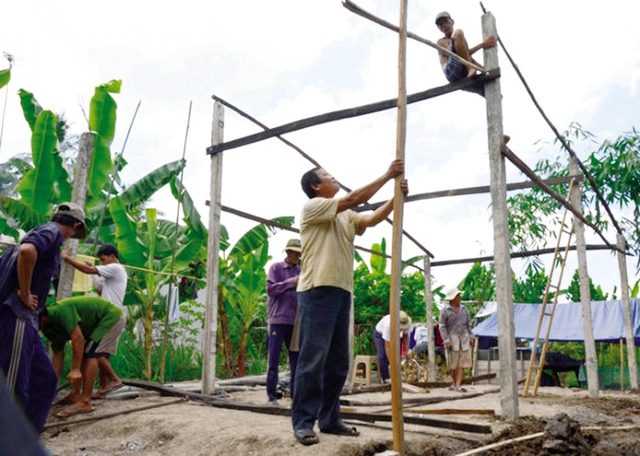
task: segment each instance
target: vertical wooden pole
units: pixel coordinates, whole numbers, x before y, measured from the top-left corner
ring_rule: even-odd
[[[619,340],[619,346],[620,368],[620,391],[624,391],[624,346],[623,340],[622,336]]]
[[[491,193],[495,265],[496,273],[496,298],[498,307],[500,383],[502,417],[510,421],[519,417],[518,403],[516,354],[512,286],[512,271],[510,265],[510,252],[507,204],[505,159],[501,153],[504,137],[503,133],[500,79],[496,79],[485,84],[485,94],[487,106],[488,139],[491,181],[490,186]],[[495,19],[491,13],[487,13],[482,16],[483,39],[492,35],[497,36]],[[498,47],[484,48],[484,62],[487,70],[498,68]]]
[[[617,254],[620,273],[620,277],[621,285],[620,289],[625,325],[625,336],[627,348],[627,364],[629,368],[630,389],[638,390],[638,375],[637,368],[633,368],[637,363],[636,353],[634,339],[633,322],[631,313],[630,298],[627,269],[626,258],[624,253],[627,249],[626,241],[622,234],[617,234],[617,244],[618,250]]]
[[[585,350],[585,363],[587,374],[589,396],[596,399],[599,395],[599,391],[595,342],[593,330],[593,322],[591,306],[591,298],[588,272],[587,267],[586,242],[584,224],[580,219],[574,216],[573,222],[576,239],[576,246],[578,261],[578,267],[580,286],[580,298],[582,306]],[[571,203],[576,211],[582,214],[582,185],[580,180],[576,179],[571,197]],[[580,177],[580,172],[578,166],[573,157],[571,157],[569,163],[570,176],[575,177]]]
[[[223,153],[212,154],[211,161],[210,194],[208,247],[206,280],[207,278],[203,358],[202,394],[210,394],[215,387],[217,326],[218,300],[219,267],[218,260],[220,241],[220,225]],[[211,144],[216,145],[223,142],[224,117],[224,109],[221,103],[215,101],[213,113]]]
[[[433,297],[431,275],[431,262],[429,256],[425,255],[423,259],[423,263],[425,278],[425,296],[426,316],[426,320],[428,335],[428,344],[427,348],[428,352],[428,369],[429,381],[436,381],[435,344],[434,322],[433,307]]]
[[[84,209],[86,202],[86,196],[88,184],[88,177],[94,145],[93,134],[88,132],[81,134],[80,145],[73,184],[72,195],[72,201]],[[56,300],[59,300],[71,297],[75,270],[72,266],[65,262],[62,262],[61,266],[59,282],[56,296]],[[71,256],[76,257],[79,239],[68,239],[65,243],[65,249],[71,249]]]
[[[391,341],[390,345],[392,356],[390,364],[393,434],[393,448],[399,455],[404,455],[404,428],[402,404],[402,382],[401,377],[399,323],[401,281],[402,265],[401,261],[402,255],[403,209],[404,198],[401,185],[404,176],[398,176],[395,181],[393,208],[393,229],[390,295]],[[408,0],[401,0],[400,13],[398,64],[398,104],[397,127],[396,158],[404,160],[406,136],[406,42],[407,34],[407,14]]]

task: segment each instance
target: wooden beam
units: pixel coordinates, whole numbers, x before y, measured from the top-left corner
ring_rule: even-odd
[[[179,399],[145,406],[137,407],[110,413],[101,414],[70,420],[63,420],[58,422],[46,423],[43,429],[48,429],[65,426],[69,426],[78,424],[82,424],[123,415],[147,410],[185,402],[184,397]]]
[[[433,199],[445,197],[490,193],[490,186],[481,186],[444,190],[426,193],[410,195],[406,197],[405,202],[412,202],[422,200]],[[507,191],[511,191],[537,187],[541,187],[538,181],[527,181],[525,182],[507,184]],[[568,184],[571,179],[570,177],[553,178],[541,181],[549,186],[556,185]],[[374,210],[385,202],[375,202],[377,203],[365,204],[357,207],[352,210],[359,212],[370,210]]]
[[[221,408],[283,416],[291,416],[291,410],[286,408],[232,401],[227,399],[222,399],[199,393],[184,391],[157,383],[138,380],[124,380],[125,385],[156,391],[165,396],[185,397],[191,400],[202,402],[212,406]],[[404,423],[456,430],[473,433],[492,433],[491,426],[440,420],[409,416],[403,418]],[[342,419],[353,420],[359,420],[367,422],[392,422],[392,416],[372,413],[353,413],[344,411],[341,415]]]
[[[495,415],[495,411],[492,409],[453,409],[448,408],[444,409],[404,409],[404,413],[427,414],[449,415],[453,414],[472,415],[472,414],[479,415]]]
[[[206,149],[207,154],[216,154],[224,150],[228,150],[251,144],[284,134],[335,121],[347,119],[395,108],[397,104],[397,98],[387,100],[357,107],[332,112],[311,117],[286,124],[257,133],[219,144],[213,144]],[[475,85],[478,81],[485,82],[494,80],[500,77],[500,70],[498,68],[473,78],[466,78],[460,81],[430,89],[407,96],[407,104],[409,104],[443,95]]]

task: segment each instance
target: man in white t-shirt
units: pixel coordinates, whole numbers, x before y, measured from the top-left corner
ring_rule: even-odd
[[[389,366],[389,362],[391,335],[391,316],[388,314],[376,324],[374,335],[374,340],[378,356],[380,376],[383,382],[386,383],[390,380]],[[412,319],[403,311],[399,311],[399,321],[400,331],[399,335],[402,341],[407,357],[410,357],[409,350],[409,335],[411,331]]]
[[[416,356],[419,357],[426,355],[427,351],[428,343],[428,329],[426,325],[420,325],[415,328],[413,337],[414,339],[415,345],[413,350]]]
[[[127,313],[123,303],[127,285],[128,277],[125,268],[119,261],[119,252],[113,244],[103,244],[96,254],[101,264],[96,266],[89,262],[81,263],[70,257],[70,250],[62,251],[62,259],[76,269],[86,274],[90,274],[92,281],[97,292],[102,298],[114,304],[123,310],[126,317]],[[100,386],[94,398],[103,398],[109,392],[119,388],[124,385],[111,366],[108,358],[98,358],[100,373]]]

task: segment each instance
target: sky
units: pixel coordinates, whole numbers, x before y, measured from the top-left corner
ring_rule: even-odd
[[[205,154],[210,142],[214,94],[272,127],[316,115],[394,98],[398,95],[398,35],[348,11],[339,0],[276,0],[152,2],[91,2],[72,0],[62,3],[38,0],[5,4],[0,19],[0,49],[16,57],[8,90],[0,90],[0,103],[8,96],[0,154],[0,161],[29,150],[29,129],[19,106],[18,89],[30,90],[45,109],[64,114],[76,135],[86,131],[85,117],[94,88],[113,79],[122,79],[122,92],[114,96],[118,106],[118,122],[112,152],[123,151],[128,164],[121,176],[130,184],[158,167],[186,155],[185,184],[207,224],[211,159]],[[640,3],[617,0],[601,3],[574,0],[525,2],[487,0],[481,3],[495,16],[499,36],[550,120],[562,132],[574,121],[596,136],[598,144],[639,126],[640,36],[637,31]],[[490,184],[485,101],[477,95],[459,92],[410,105],[407,112],[406,173],[412,194]],[[275,138],[223,153],[222,204],[264,218],[284,216],[298,216],[306,198],[299,187],[300,176],[313,165]],[[396,155],[397,110],[387,111],[310,128],[286,136],[349,188],[357,188],[382,175]],[[494,251],[489,194],[412,202],[404,207],[403,227],[440,261],[489,255]],[[511,136],[510,148],[530,166],[559,154],[550,130],[534,106],[503,51],[499,51],[504,132]],[[481,10],[479,1],[408,1],[408,30],[434,42],[441,36],[434,24],[435,14],[447,9],[472,46],[481,41]],[[434,49],[409,39],[407,50],[407,93],[414,93],[446,84]],[[609,293],[620,284],[616,258],[608,252],[588,253],[588,268],[593,281]],[[226,108],[223,136],[226,141],[258,132],[260,128]],[[399,24],[399,1],[357,0],[359,6],[389,22]],[[432,270],[434,286],[454,287],[460,283],[471,265],[438,267]],[[221,221],[229,231],[233,243],[256,223],[223,212]],[[367,248],[384,238],[391,244],[392,226],[384,222],[356,240],[356,244]],[[149,202],[174,221],[177,206],[165,189]],[[284,259],[283,247],[293,234],[284,230],[272,237],[269,250],[275,262]],[[405,237],[401,256],[406,259],[424,253]],[[507,182],[528,180],[507,162]],[[392,198],[393,185],[388,183],[373,200]],[[565,280],[569,280],[578,264],[570,257]],[[589,145],[575,145],[580,159],[590,152]],[[138,103],[140,107],[125,148],[125,138]],[[635,259],[629,259],[630,281],[635,281]],[[522,274],[522,262],[511,263],[516,274]],[[588,232],[587,243],[602,243]],[[616,233],[607,233],[612,243]]]

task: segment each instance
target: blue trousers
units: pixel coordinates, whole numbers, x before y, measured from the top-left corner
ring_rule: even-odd
[[[295,380],[295,388],[292,411],[292,424],[294,430],[313,428],[316,420],[321,430],[333,427],[340,424],[339,397],[347,377],[349,366],[349,318],[351,303],[351,293],[339,288],[325,286],[298,293],[299,303],[298,308],[300,323],[300,349]]]
[[[58,378],[37,330],[16,317],[8,306],[0,306],[0,368],[4,374],[9,389],[14,394],[38,435],[42,431],[56,394]]]
[[[290,347],[293,330],[293,325],[281,324],[273,324],[268,326],[268,365],[266,389],[269,401],[276,400],[277,396],[278,372],[280,355],[283,343],[286,347],[288,352],[291,375],[290,389],[292,398],[295,390],[294,386],[296,369],[298,360],[298,352],[291,352]]]
[[[389,362],[386,353],[385,346],[385,342],[380,332],[374,330],[374,341],[378,357],[380,376],[383,381],[387,381],[390,379]]]

